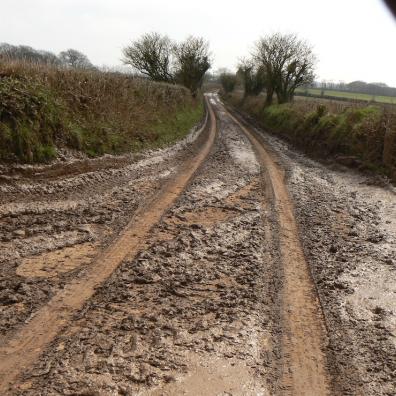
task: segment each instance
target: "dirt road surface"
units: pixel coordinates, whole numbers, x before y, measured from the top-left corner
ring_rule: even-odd
[[[396,394],[396,255],[396,196],[393,187],[373,185],[371,178],[317,164],[257,128],[247,119],[226,109],[215,94],[207,95],[208,113],[207,122],[173,147],[136,156],[108,157],[97,160],[76,160],[50,166],[0,169],[0,306],[0,394],[15,395],[388,395]]]

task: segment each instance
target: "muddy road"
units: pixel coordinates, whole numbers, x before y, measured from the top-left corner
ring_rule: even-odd
[[[390,395],[396,394],[396,195],[391,186],[375,186],[370,179],[345,170],[327,168],[298,154],[282,142],[254,127],[251,121],[229,111],[215,95],[207,95],[208,113],[206,122],[173,147],[136,156],[108,157],[98,160],[76,160],[48,167],[16,167],[10,172],[0,168],[0,333],[0,394],[11,395]]]

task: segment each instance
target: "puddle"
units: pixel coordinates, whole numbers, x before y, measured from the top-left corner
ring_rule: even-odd
[[[192,357],[188,365],[192,369],[185,377],[176,377],[175,381],[158,389],[145,393],[146,395],[157,396],[185,395],[198,396],[215,396],[219,395],[248,396],[261,396],[268,395],[267,391],[246,365],[242,361],[235,359],[226,359],[217,357],[197,356]]]
[[[239,141],[234,141],[229,143],[230,154],[238,165],[248,172],[252,174],[257,174],[260,169],[259,164],[255,155],[253,151],[250,143],[237,140]]]
[[[394,314],[396,311],[396,297],[395,299],[396,290],[394,282],[394,271],[387,268],[374,266],[369,263],[364,263],[356,268],[356,270],[342,278],[354,287],[354,293],[347,298],[347,305],[353,310],[354,314],[358,319],[364,321],[371,320],[375,321],[380,318],[373,314],[379,307],[385,314],[382,319],[387,324],[388,330],[394,335],[390,338],[396,346],[395,338],[396,334],[396,318]]]

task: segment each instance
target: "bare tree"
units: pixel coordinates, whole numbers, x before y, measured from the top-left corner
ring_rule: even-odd
[[[271,92],[276,92],[279,103],[284,103],[292,100],[297,87],[311,83],[314,78],[314,67],[316,60],[310,45],[293,34],[285,35],[278,33],[261,38],[256,44],[254,59],[264,68],[267,78],[267,105],[272,102]]]
[[[59,58],[64,65],[73,68],[88,69],[93,68],[93,66],[86,55],[74,49],[69,49],[64,51],[63,51],[59,54]]]
[[[176,66],[175,73],[175,81],[182,84],[189,89],[194,96],[197,91],[202,85],[203,79],[205,74],[210,67],[209,43],[202,38],[190,36],[183,42],[174,47],[175,61]]]
[[[226,93],[230,93],[234,90],[237,80],[236,75],[228,72],[224,72],[219,75],[220,84],[221,82],[223,88]]]
[[[264,68],[262,66],[258,66],[251,60],[243,59],[240,63],[238,69],[237,75],[242,81],[244,88],[244,96],[246,97],[252,95],[256,96],[260,94],[266,85],[266,76]]]
[[[172,82],[174,80],[171,69],[172,65],[172,55],[173,45],[170,39],[166,36],[162,36],[157,33],[149,33],[142,35],[139,39],[134,41],[128,46],[123,49],[123,60],[124,64],[130,65],[137,71],[147,76],[155,81]]]

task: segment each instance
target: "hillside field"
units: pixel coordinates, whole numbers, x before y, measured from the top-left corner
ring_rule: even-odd
[[[369,102],[371,101],[379,103],[396,104],[396,97],[384,96],[378,95],[374,96],[369,94],[349,92],[335,90],[331,90],[323,89],[323,96],[328,97],[332,97],[335,99],[346,99],[367,101]],[[311,88],[307,89],[303,88],[296,89],[296,95],[299,95],[307,93],[310,95],[315,96],[321,97],[322,89],[318,88]]]

